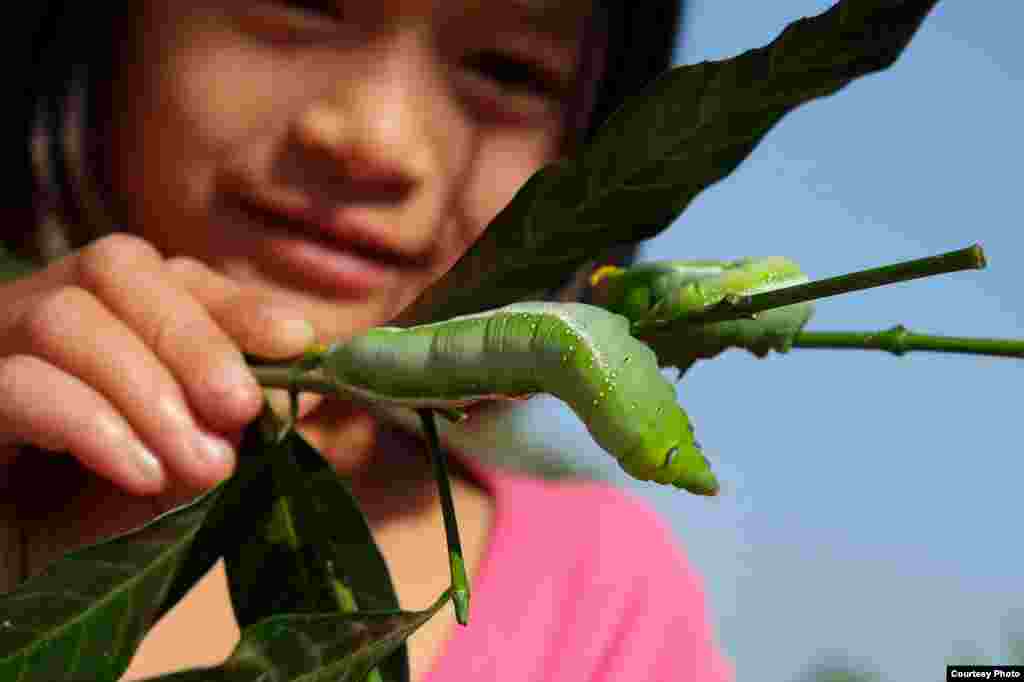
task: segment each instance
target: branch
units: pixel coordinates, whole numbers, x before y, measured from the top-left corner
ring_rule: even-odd
[[[676,324],[690,325],[753,318],[758,312],[842,294],[935,275],[971,269],[983,269],[986,265],[985,255],[980,245],[976,244],[964,249],[810,282],[761,293],[728,297],[703,311],[697,312],[669,321],[641,321],[634,324],[634,333],[646,327],[660,327]]]
[[[882,350],[900,356],[911,351],[924,351],[1024,358],[1024,340],[941,336],[915,333],[900,324],[891,328],[876,332],[861,332],[839,331],[828,332],[814,331],[802,331],[794,339],[793,348]]]

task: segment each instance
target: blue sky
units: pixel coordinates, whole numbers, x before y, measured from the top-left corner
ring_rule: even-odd
[[[594,465],[662,511],[704,577],[721,642],[737,664],[739,680],[790,680],[815,655],[838,651],[872,663],[891,681],[941,680],[947,655],[974,642],[987,655],[999,657],[1003,627],[1024,605],[1020,535],[1021,429],[1024,364],[1017,360],[918,354],[897,358],[878,352],[798,350],[762,361],[736,350],[694,368],[677,389],[728,490],[715,502],[628,479],[591,440],[581,423],[556,400],[537,398],[524,408],[532,436]],[[1024,66],[1017,35],[1024,22],[1024,2],[945,2],[935,9],[896,66],[789,114],[733,175],[702,194],[669,230],[645,244],[644,259],[785,255],[796,259],[812,277],[822,277],[983,243],[990,267],[822,301],[808,329],[880,329],[899,323],[936,334],[1024,337],[1024,304],[1016,271],[1024,252],[1024,233],[1020,216]],[[831,2],[801,0],[691,2],[677,64],[724,58],[771,41],[790,21],[827,10]]]

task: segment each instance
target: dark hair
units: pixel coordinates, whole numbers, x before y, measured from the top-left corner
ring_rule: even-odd
[[[26,66],[13,76],[21,82],[15,86],[20,92],[13,104],[14,126],[23,144],[9,159],[9,178],[15,178],[15,196],[30,197],[21,208],[27,212],[23,219],[9,221],[0,236],[16,254],[37,262],[50,260],[70,248],[77,249],[96,238],[107,223],[97,224],[95,206],[82,205],[92,193],[76,191],[79,183],[96,180],[82,170],[88,150],[70,122],[83,122],[89,112],[75,110],[88,86],[117,73],[113,66],[121,23],[133,20],[139,1],[92,3],[63,0],[43,0],[26,6],[28,30],[17,34],[7,48],[15,53],[6,63]],[[574,118],[575,144],[589,142],[606,118],[629,97],[670,66],[681,17],[681,0],[666,0],[631,3],[621,0],[597,0],[584,51],[582,83],[602,64],[591,61],[595,54],[602,57],[604,71],[591,102],[579,101],[580,110],[592,109],[586,119]],[[577,271],[551,292],[552,297],[574,301],[585,288],[585,278]],[[627,264],[633,261],[638,247],[628,244],[603,254],[600,261]],[[45,230],[47,220],[76,225],[75,230]],[[18,225],[32,225],[32,229],[17,229]]]
[[[652,0],[630,4],[627,0],[598,0],[595,4],[594,26],[587,36],[603,36],[606,41],[603,58],[604,72],[597,88],[597,94],[580,142],[589,142],[609,116],[630,96],[635,94],[672,65],[674,48],[682,29],[681,24],[685,0]],[[626,244],[604,251],[599,258],[567,276],[565,280],[549,292],[549,298],[565,301],[589,300],[587,281],[594,263],[628,266],[636,260],[639,244]],[[584,46],[584,54],[594,54]]]
[[[86,112],[75,110],[92,75],[109,79],[116,71],[113,66],[121,22],[130,21],[139,2],[80,3],[67,0],[42,0],[26,5],[25,31],[17,32],[8,48],[16,55],[7,62],[24,64],[25,68],[16,73],[18,96],[13,104],[13,123],[20,145],[8,163],[7,177],[14,179],[18,197],[25,197],[18,205],[19,219],[7,224],[0,235],[16,254],[33,262],[44,263],[71,249],[79,248],[98,236],[103,226],[87,219],[75,186],[75,171],[82,166],[77,162],[86,151],[78,134],[86,123]]]

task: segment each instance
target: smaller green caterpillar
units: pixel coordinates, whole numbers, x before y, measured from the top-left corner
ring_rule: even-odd
[[[711,359],[731,346],[743,348],[759,357],[764,357],[769,351],[786,352],[791,348],[793,340],[811,318],[813,311],[812,303],[795,304],[758,313],[755,318],[711,323],[687,324],[687,316],[705,311],[730,296],[753,294],[806,282],[808,278],[793,261],[782,256],[721,261],[710,260],[649,262],[626,269],[608,266],[597,269],[591,277],[591,296],[595,304],[626,316],[632,323],[647,323],[636,335],[654,349],[661,366],[679,368],[680,377],[697,359]]]
[[[689,419],[677,402],[674,388],[659,372],[654,352],[629,334],[628,319],[591,305],[529,302],[410,328],[378,327],[344,343],[329,346],[320,356],[320,370],[339,390],[374,403],[415,408],[452,409],[483,401],[547,392],[563,400],[581,418],[599,445],[615,457],[624,470],[636,478],[669,484],[703,495],[716,495],[720,487],[694,437]]]

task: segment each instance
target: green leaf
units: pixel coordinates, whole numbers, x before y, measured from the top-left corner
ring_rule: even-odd
[[[252,519],[261,516],[272,504],[272,480],[268,474],[272,461],[265,449],[264,416],[247,426],[240,444],[238,462],[235,474],[225,485],[219,503],[210,510],[199,529],[157,614],[157,620],[173,607],[215,564],[225,553],[229,552],[254,531]],[[265,412],[272,408],[266,407]]]
[[[140,528],[69,553],[0,598],[0,680],[52,682],[58,681],[113,682],[123,674],[145,633],[162,614],[169,610],[216,561],[217,551],[231,533],[231,511],[239,500],[251,476],[259,470],[265,460],[250,457],[235,476],[192,502],[162,515]]]
[[[385,560],[374,540],[368,524],[348,486],[324,461],[318,452],[293,430],[272,450],[271,465],[261,475],[271,487],[271,503],[253,518],[249,531],[223,553],[233,608],[241,629],[280,613],[320,613],[349,610],[353,607],[375,611],[398,610],[399,604]],[[408,682],[410,676],[406,647],[400,643],[394,655],[381,665],[381,675],[390,682]],[[280,424],[273,425],[266,433],[276,432]]]
[[[549,165],[531,177],[456,266],[397,320],[401,324],[418,324],[499,307],[556,286],[569,273],[609,247],[650,238],[668,227],[699,192],[731,173],[765,135],[788,112],[805,102],[837,92],[853,79],[887,68],[901,53],[937,0],[843,0],[825,13],[793,23],[771,44],[726,60],[672,68],[626,102],[607,121],[594,140],[576,158]]]
[[[149,679],[150,682],[362,682],[371,670],[395,651],[414,632],[447,603],[451,595],[447,590],[430,608],[417,612],[388,611],[345,614],[288,614],[271,617],[243,629],[241,640],[230,658],[219,666],[178,672]]]

